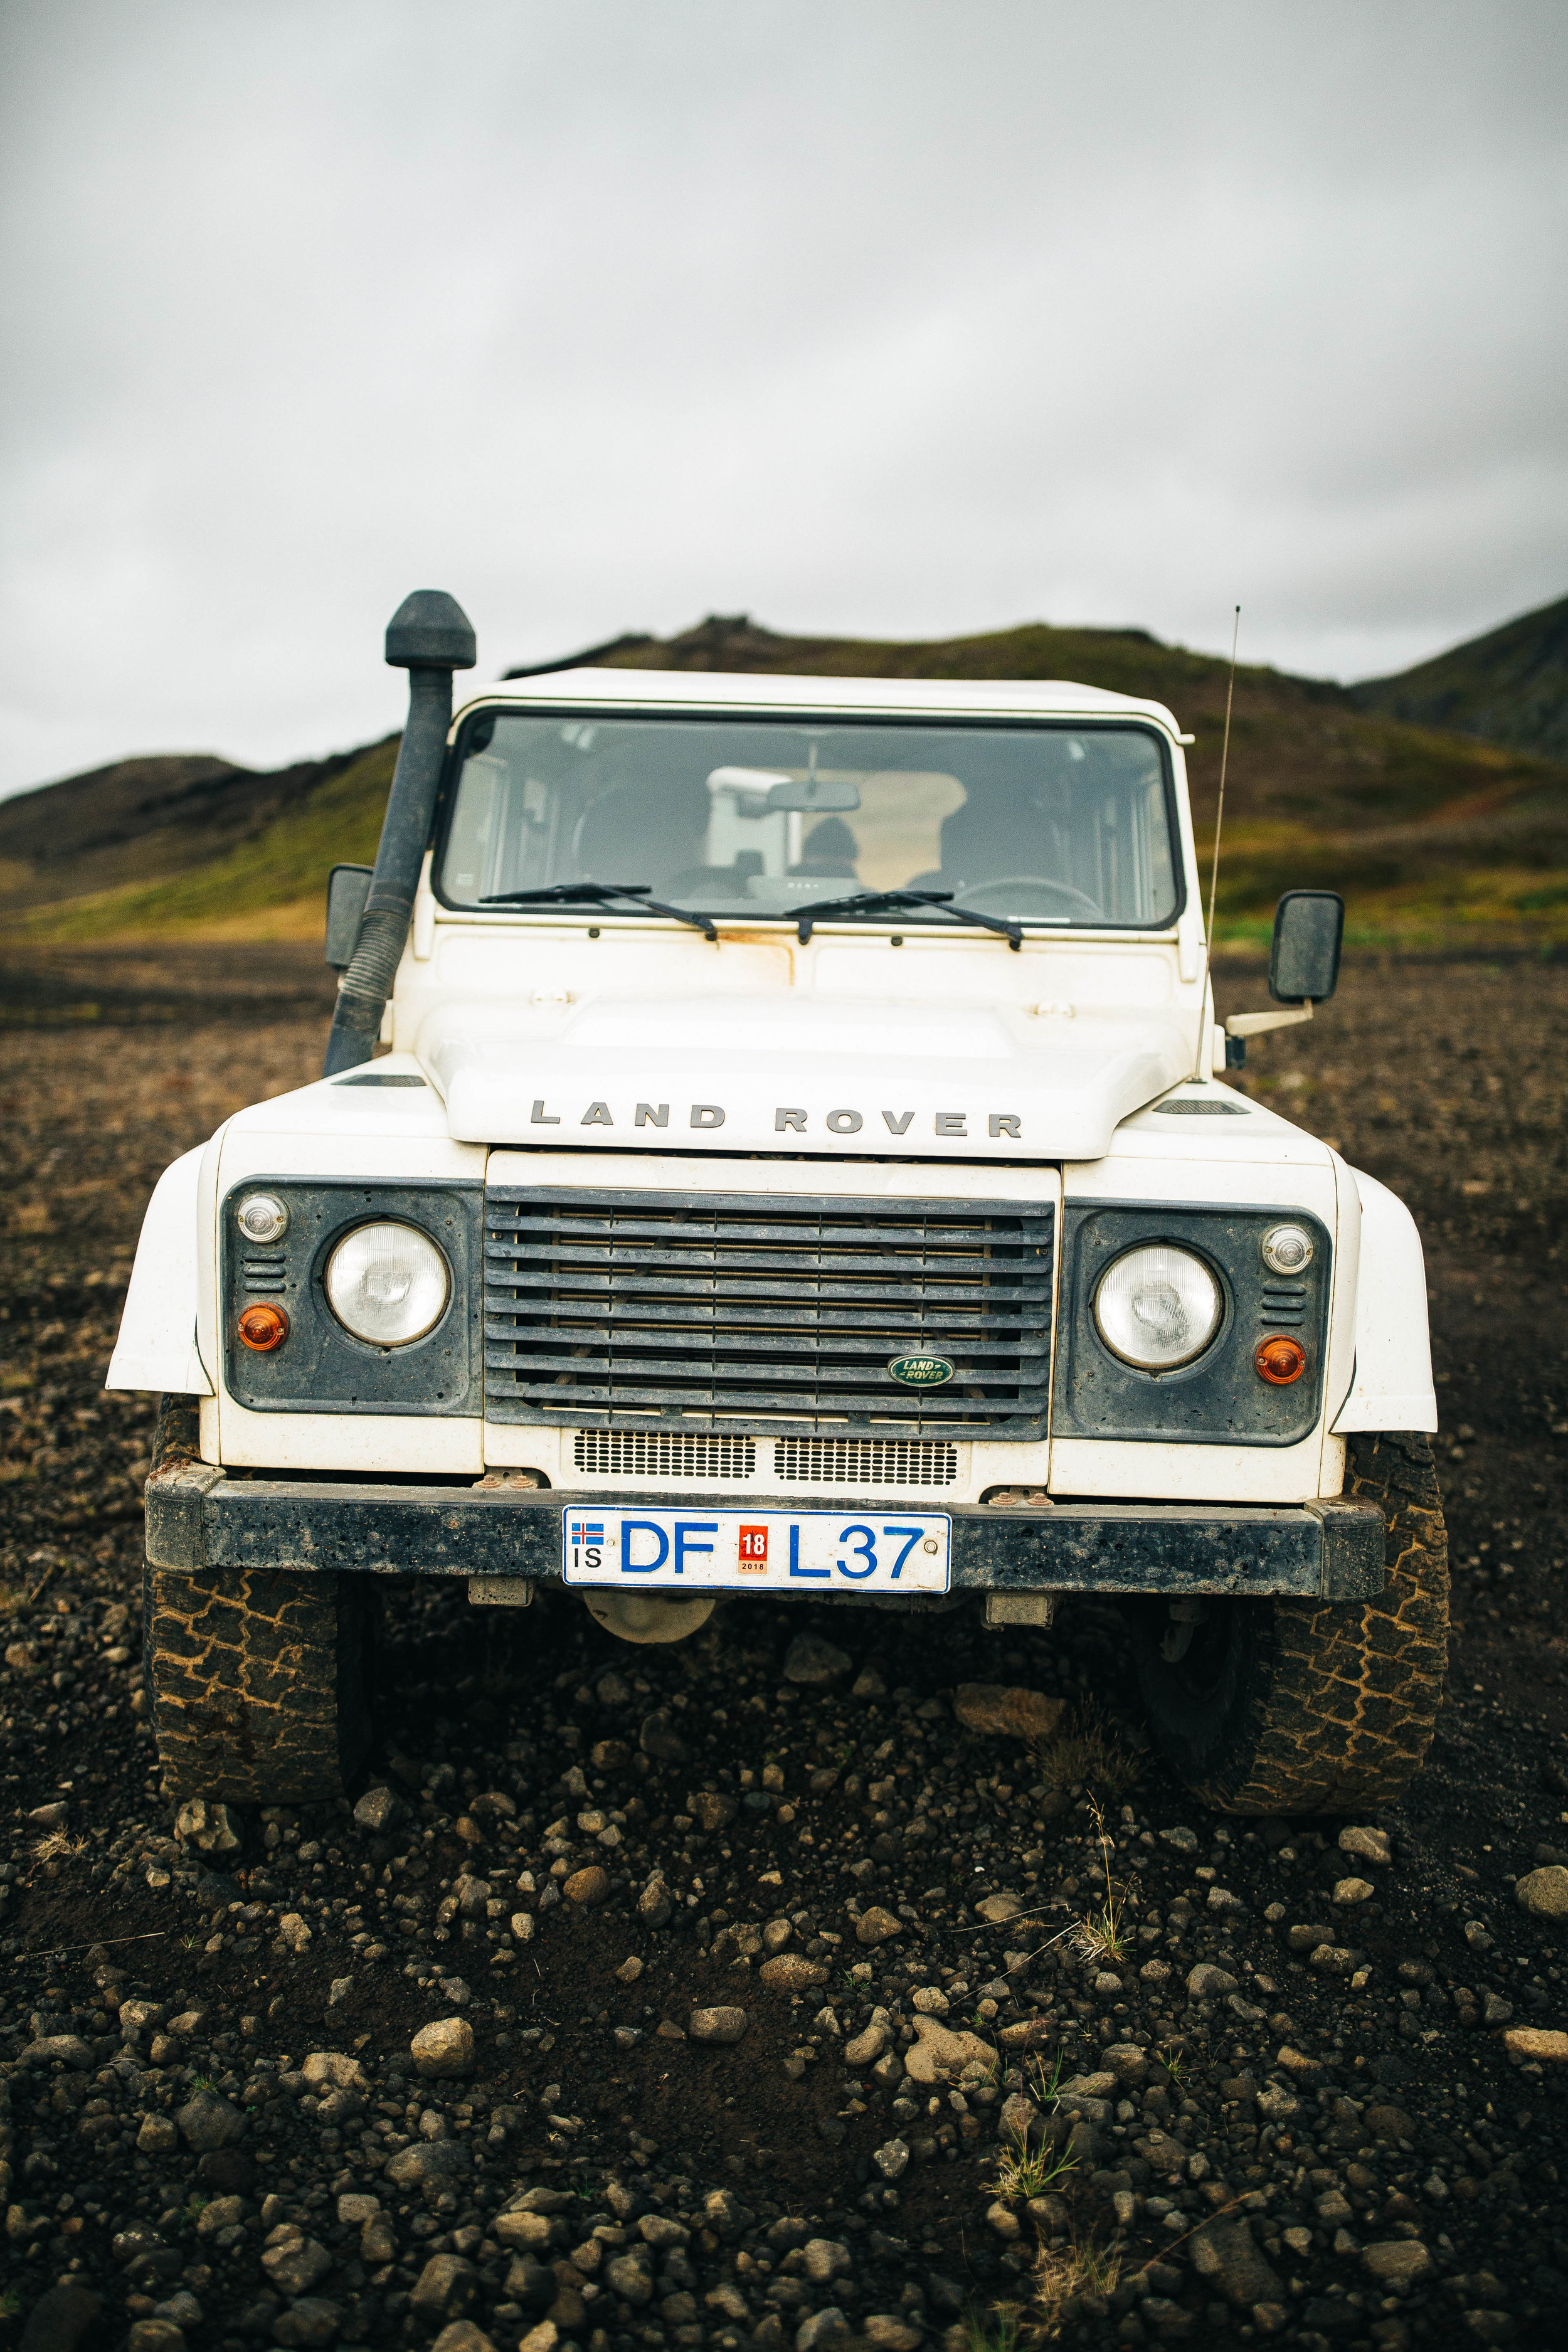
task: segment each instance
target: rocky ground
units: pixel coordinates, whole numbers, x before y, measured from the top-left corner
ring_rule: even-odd
[[[4,994],[5,1289],[0,1306],[0,1570],[6,1587],[0,1761],[10,1836],[0,1869],[0,2090],[10,2165],[0,2327],[33,2352],[329,2346],[640,2352],[657,2347],[1005,2347],[1015,2333],[1097,2347],[1231,2335],[1305,2347],[1560,2344],[1568,2333],[1568,2067],[1520,2037],[1568,2029],[1568,1921],[1552,1914],[1568,1850],[1568,1610],[1564,1610],[1563,1072],[1568,976],[1555,967],[1355,964],[1326,1015],[1255,1052],[1249,1080],[1412,1199],[1428,1240],[1456,1577],[1452,1690],[1430,1765],[1400,1804],[1357,1822],[1227,1822],[1194,1804],[1146,1749],[1114,1609],[1072,1605],[1047,1635],[826,1609],[731,1607],[676,1649],[625,1649],[563,1598],[477,1625],[459,1588],[392,1594],[377,1757],[356,1805],[243,1817],[163,1801],[139,1685],[139,1516],[152,1411],[99,1388],[148,1182],[230,1108],[313,1073],[323,991],[289,959],[228,951],[118,971],[76,961]],[[1255,974],[1226,973],[1236,1003],[1262,1002]]]

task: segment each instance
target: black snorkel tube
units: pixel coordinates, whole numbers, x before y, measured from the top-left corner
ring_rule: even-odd
[[[429,838],[451,713],[453,672],[476,666],[475,631],[455,599],[442,591],[420,591],[406,598],[386,627],[385,662],[409,671],[409,707],[354,952],[342,975],[323,1063],[322,1076],[330,1077],[371,1059],[406,940],[422,864]]]

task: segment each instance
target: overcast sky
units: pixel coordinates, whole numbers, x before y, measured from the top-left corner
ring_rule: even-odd
[[[203,749],[268,765],[350,744],[399,723],[403,682],[381,666],[381,628],[409,587],[450,588],[479,628],[482,676],[637,626],[668,633],[712,610],[750,613],[777,628],[901,635],[978,631],[1024,619],[1136,625],[1218,649],[1239,597],[1245,656],[1341,677],[1388,671],[1568,590],[1567,17],[1560,0],[5,0],[0,11],[4,439],[0,453],[0,791],[143,751]]]

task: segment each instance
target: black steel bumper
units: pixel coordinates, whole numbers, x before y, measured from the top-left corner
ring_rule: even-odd
[[[729,1493],[542,1490],[234,1475],[185,1457],[156,1469],[146,1486],[147,1552],[154,1565],[172,1569],[247,1568],[561,1580],[563,1507],[793,1507],[780,1497]],[[917,1507],[948,1509],[952,1524],[952,1590],[1018,1594],[1095,1591],[1290,1595],[1342,1600],[1371,1597],[1384,1590],[1385,1528],[1376,1505],[1339,1499],[1287,1507],[1072,1501],[1036,1507],[946,1507],[935,1495]],[[887,1497],[848,1496],[831,1506],[802,1498],[799,1508],[840,1508],[847,1517],[889,1511]]]

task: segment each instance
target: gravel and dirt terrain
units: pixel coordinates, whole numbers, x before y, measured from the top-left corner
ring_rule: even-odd
[[[0,2339],[42,2352],[441,2345],[441,2352],[962,2347],[1276,2340],[1300,2347],[1562,2344],[1568,2328],[1568,1347],[1564,1336],[1568,971],[1557,964],[1358,961],[1315,1024],[1255,1046],[1245,1080],[1406,1196],[1427,1240],[1455,1592],[1449,1696],[1427,1768],[1399,1805],[1347,1822],[1226,1821],[1188,1798],[1148,1750],[1116,1608],[1069,1604],[1048,1633],[827,1607],[731,1606],[686,1645],[625,1648],[559,1596],[522,1612],[470,1612],[460,1582],[391,1591],[374,1766],[350,1808],[180,1811],[162,1796],[140,1681],[140,1504],[154,1407],[100,1387],[145,1196],[159,1170],[237,1106],[316,1075],[331,983],[300,951],[238,948],[69,957],[1,978],[5,1246],[0,1307],[0,2160],[8,2163]],[[1225,1009],[1265,1002],[1258,971],[1225,970]]]

